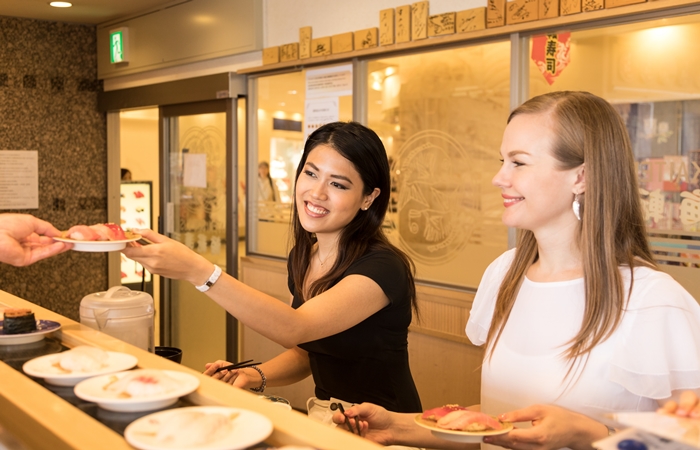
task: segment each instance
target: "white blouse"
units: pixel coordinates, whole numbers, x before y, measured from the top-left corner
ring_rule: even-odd
[[[496,415],[538,403],[556,404],[595,418],[605,412],[620,411],[649,411],[658,408],[657,400],[668,398],[674,390],[700,388],[700,307],[693,297],[668,274],[640,266],[634,270],[634,286],[630,301],[620,324],[611,337],[593,349],[586,360],[578,363],[566,379],[569,364],[563,354],[581,326],[585,305],[583,278],[560,282],[542,283],[524,280],[512,311],[491,359],[484,361],[482,368],[482,411]],[[476,346],[484,344],[489,329],[500,284],[513,259],[515,251],[511,249],[491,264],[482,278],[466,329],[467,335]],[[629,288],[629,270],[621,269],[625,285]]]

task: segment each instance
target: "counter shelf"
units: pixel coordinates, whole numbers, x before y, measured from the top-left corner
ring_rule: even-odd
[[[92,450],[96,448],[108,448],[112,450],[133,449],[122,436],[127,425],[133,421],[154,411],[127,413],[104,410],[93,403],[81,400],[73,394],[73,387],[54,386],[23,373],[22,366],[26,361],[44,354],[58,353],[80,345],[92,345],[105,350],[133,354],[138,360],[137,368],[145,368],[183,371],[198,377],[201,385],[195,392],[179,399],[177,403],[165,409],[188,406],[227,406],[247,409],[262,414],[273,422],[273,432],[266,441],[251,448],[266,448],[270,446],[297,445],[331,450],[351,448],[359,450],[381,448],[380,446],[339,429],[334,429],[311,420],[300,412],[287,410],[260,398],[256,394],[235,388],[181,365],[136,347],[0,290],[0,309],[11,307],[31,308],[38,318],[60,322],[63,327],[40,342],[0,347],[0,425],[31,449],[38,448]]]

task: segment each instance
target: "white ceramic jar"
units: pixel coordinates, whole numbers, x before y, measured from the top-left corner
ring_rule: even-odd
[[[82,300],[80,306],[80,322],[85,325],[143,349],[150,352],[154,352],[154,302],[152,297],[147,293],[139,291],[133,291],[123,286],[115,286],[106,291],[87,295]]]

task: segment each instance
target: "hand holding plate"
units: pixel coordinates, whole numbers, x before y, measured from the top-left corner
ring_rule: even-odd
[[[137,261],[152,273],[173,279],[189,281],[196,285],[201,285],[212,274],[213,264],[183,244],[151,230],[134,230],[152,244],[144,246],[129,246],[122,250],[127,257]]]

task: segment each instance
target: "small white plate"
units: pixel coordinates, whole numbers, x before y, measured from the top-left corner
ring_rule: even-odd
[[[513,429],[513,425],[508,422],[502,422],[503,428],[500,430],[489,430],[477,432],[473,432],[453,430],[444,429],[437,427],[435,421],[423,419],[421,418],[422,414],[417,414],[414,419],[417,424],[422,427],[430,430],[434,436],[446,440],[464,443],[478,443],[482,442],[484,436],[493,436],[507,433]]]
[[[0,345],[16,345],[37,342],[44,339],[45,335],[61,328],[61,324],[57,322],[46,320],[37,320],[37,330],[26,333],[14,334],[5,334],[3,325],[4,321],[0,320]]]
[[[25,363],[22,368],[25,373],[36,378],[43,378],[46,383],[59,386],[73,386],[83,380],[96,376],[114,373],[130,369],[136,365],[138,360],[135,356],[124,353],[107,351],[108,356],[106,365],[98,370],[90,372],[67,372],[55,366],[60,360],[62,353],[51,354],[38,357],[30,360]]]
[[[176,408],[151,414],[138,419],[127,426],[124,433],[124,437],[129,444],[139,449],[146,450],[161,450],[175,448],[181,448],[175,443],[164,443],[156,441],[156,435],[161,426],[167,422],[169,417],[186,410],[194,410],[205,413],[219,413],[225,415],[239,414],[232,421],[232,428],[228,434],[221,437],[214,441],[204,443],[188,449],[227,450],[245,449],[265,440],[273,432],[273,426],[270,420],[258,413],[249,410],[227,407],[203,406],[194,407]]]
[[[120,398],[117,393],[106,390],[105,387],[113,381],[113,377],[120,379],[128,374],[144,370],[143,368],[138,370],[121,372],[109,375],[104,375],[87,379],[78,383],[74,389],[75,394],[80,399],[98,404],[101,408],[112,411],[125,412],[134,412],[160,409],[173,404],[181,397],[191,393],[199,387],[199,379],[193,375],[184,372],[164,370],[163,373],[178,381],[178,387],[163,394],[133,398]]]
[[[141,238],[141,236],[130,232],[125,232],[127,239],[122,240],[102,241],[83,241],[66,238],[56,237],[52,238],[57,241],[74,244],[71,250],[83,252],[103,252],[118,251],[124,249],[127,243],[135,241]]]

